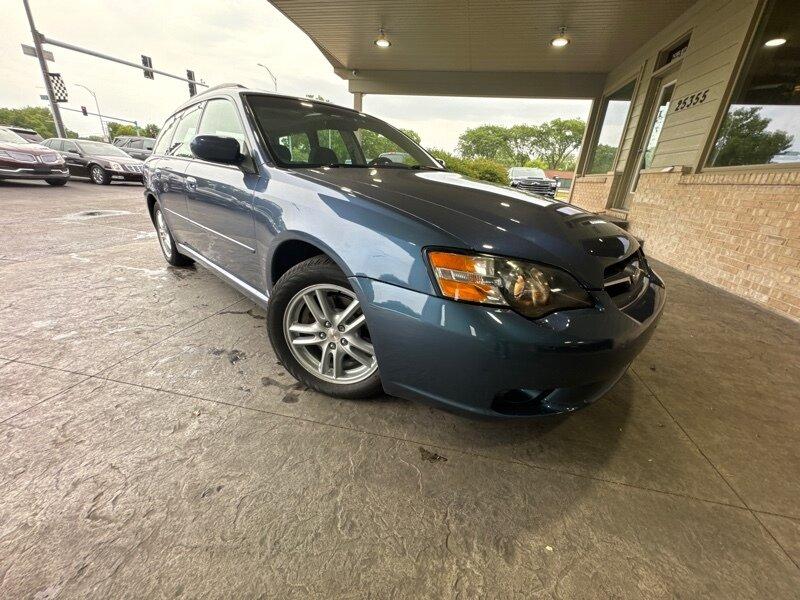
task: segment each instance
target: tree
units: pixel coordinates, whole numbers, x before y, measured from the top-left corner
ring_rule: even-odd
[[[467,129],[459,138],[457,149],[460,155],[466,158],[485,158],[502,162],[512,161],[512,152],[509,145],[510,132],[508,128],[497,125],[483,125],[475,128]]]
[[[405,135],[417,144],[421,144],[421,138],[420,134],[413,130],[409,129],[400,128],[399,130]]]
[[[0,124],[17,126],[32,129],[44,138],[57,137],[55,126],[50,109],[43,107],[39,107],[29,106],[27,107],[15,109],[11,108],[0,108]],[[67,137],[78,137],[77,133],[67,129]]]
[[[595,149],[589,170],[589,173],[593,173],[597,174],[602,173],[606,173],[612,170],[613,166],[613,162],[618,148],[615,146],[604,144],[598,144]]]
[[[391,152],[399,152],[403,153],[406,151],[381,134],[368,129],[360,129],[359,133],[361,145],[365,156],[367,160],[371,160],[384,153]],[[421,141],[420,135],[415,131],[408,129],[400,129],[400,131],[412,140],[417,143]]]
[[[113,140],[120,136],[134,136],[138,135],[136,129],[133,125],[118,123],[119,122],[108,121],[106,124],[110,140]]]
[[[145,126],[142,130],[142,135],[146,137],[156,138],[160,132],[160,127],[154,123],[150,123]]]
[[[530,144],[534,154],[543,160],[549,169],[564,169],[566,161],[570,158],[575,150],[580,146],[585,128],[585,122],[580,119],[563,119],[557,118],[535,127]]]
[[[774,156],[790,148],[794,140],[793,136],[781,130],[770,132],[766,130],[772,120],[759,115],[761,106],[746,108],[738,108],[728,113],[721,127],[715,146],[714,158],[712,162],[713,166],[727,166],[769,163]]]

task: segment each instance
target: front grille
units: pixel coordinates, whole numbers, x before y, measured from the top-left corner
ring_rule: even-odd
[[[17,162],[30,163],[34,163],[35,161],[34,156],[31,154],[23,152],[11,151],[7,151],[11,158]]]
[[[142,173],[142,165],[136,164],[128,164],[124,165],[124,167],[127,171],[137,173]]]
[[[624,260],[607,267],[604,272],[604,289],[609,295],[616,306],[623,308],[633,303],[646,288],[649,283],[649,272],[646,262],[642,253],[639,251]]]
[[[548,193],[552,191],[550,184],[545,182],[528,182],[522,181],[517,183],[517,188],[536,193]]]

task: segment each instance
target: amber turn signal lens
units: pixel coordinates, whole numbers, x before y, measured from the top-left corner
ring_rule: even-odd
[[[429,259],[441,291],[444,296],[457,300],[472,302],[484,302],[489,300],[495,290],[492,280],[487,271],[488,264],[486,260],[480,257],[471,256],[460,254],[435,251],[429,253]]]

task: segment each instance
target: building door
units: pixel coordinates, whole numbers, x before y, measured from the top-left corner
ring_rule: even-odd
[[[629,175],[630,182],[624,195],[621,208],[626,210],[630,207],[637,188],[641,171],[650,167],[670,106],[676,82],[672,80],[666,83],[661,79],[653,82],[660,88],[652,107],[649,111],[649,126],[646,134],[640,140],[636,155],[634,159],[634,166]]]

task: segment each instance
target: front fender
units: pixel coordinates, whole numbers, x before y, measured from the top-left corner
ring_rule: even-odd
[[[375,200],[363,197],[346,188],[336,188],[295,176],[290,172],[272,169],[266,186],[255,195],[256,226],[268,284],[271,288],[270,268],[277,248],[284,242],[292,239],[305,241],[319,248],[331,257],[348,277],[365,277],[428,294],[435,293],[422,250],[426,246],[462,247],[462,242],[438,228],[414,216]]]

